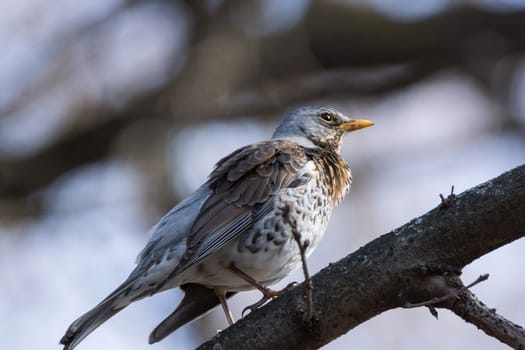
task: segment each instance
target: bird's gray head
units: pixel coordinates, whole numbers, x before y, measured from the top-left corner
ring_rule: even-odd
[[[342,143],[342,139],[345,133],[374,125],[373,122],[366,120],[355,120],[348,117],[331,107],[315,106],[306,106],[295,110],[286,117],[273,134],[273,138],[290,139],[298,143],[303,146],[310,147],[315,146],[339,152]]]

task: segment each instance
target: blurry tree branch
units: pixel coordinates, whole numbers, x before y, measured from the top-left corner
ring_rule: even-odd
[[[329,265],[313,277],[314,320],[307,324],[302,320],[305,310],[305,288],[302,284],[263,307],[250,314],[199,347],[199,349],[247,349],[292,348],[311,349],[318,348],[381,313],[394,308],[427,301],[447,295],[455,295],[433,306],[441,308],[447,308],[490,335],[515,348],[525,348],[525,332],[523,328],[507,320],[478,301],[469,290],[465,289],[459,277],[461,270],[474,260],[525,235],[525,164],[456,196],[450,197],[446,202],[422,216],[376,239],[336,263]]]
[[[325,66],[331,67],[351,64],[355,66],[360,65],[373,65],[397,62],[442,62],[442,64],[468,64],[470,59],[485,57],[500,57],[505,53],[523,51],[525,44],[525,39],[520,33],[520,27],[525,15],[525,11],[501,13],[492,12],[471,7],[456,7],[431,17],[422,20],[409,22],[399,22],[388,19],[376,13],[368,12],[349,11],[343,4],[334,2],[328,7],[324,1],[315,1],[307,18],[308,30],[312,49],[318,61]]]
[[[70,169],[102,158],[110,154],[112,142],[126,127],[138,120],[167,122],[173,125],[201,122],[221,118],[234,118],[245,115],[262,118],[291,105],[328,97],[357,95],[376,96],[410,85],[442,69],[451,68],[472,72],[471,66],[483,58],[485,64],[495,64],[504,55],[525,51],[525,38],[522,34],[525,11],[505,12],[491,12],[468,7],[459,7],[419,21],[409,22],[398,22],[374,12],[332,1],[313,1],[309,10],[301,22],[289,30],[262,37],[249,37],[230,20],[229,6],[234,6],[235,2],[228,2],[214,14],[207,14],[198,5],[188,6],[195,18],[185,65],[179,73],[170,72],[165,85],[136,97],[119,110],[108,106],[86,106],[81,99],[77,108],[72,109],[72,118],[94,121],[77,127],[26,158],[0,160],[0,197],[23,197],[45,186]]]
[[[0,160],[0,195],[4,197],[14,197],[26,195],[46,185],[67,171],[78,166],[99,160],[105,157],[116,137],[128,124],[132,120],[117,118],[105,122],[77,133],[73,132],[66,135],[55,143],[48,146],[42,151],[23,159],[12,159]]]

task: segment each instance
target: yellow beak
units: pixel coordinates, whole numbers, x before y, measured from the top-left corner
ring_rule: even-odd
[[[371,121],[363,119],[358,119],[360,120],[351,120],[347,122],[340,124],[340,127],[346,132],[348,132],[368,127],[373,126],[375,123]]]

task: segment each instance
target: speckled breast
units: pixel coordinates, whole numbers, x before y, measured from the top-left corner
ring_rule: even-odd
[[[274,283],[285,277],[290,272],[300,266],[301,260],[298,244],[293,236],[292,230],[296,230],[300,235],[302,243],[308,240],[307,256],[311,254],[323,236],[333,208],[332,196],[325,183],[318,176],[299,187],[286,189],[275,197],[274,209],[257,223],[252,229],[239,239],[236,252],[232,255],[235,265],[258,281],[268,284]],[[284,214],[286,204],[290,207],[289,215]]]
[[[283,189],[273,197],[272,210],[256,222],[252,228],[230,243],[217,254],[209,257],[202,263],[198,265],[198,274],[203,280],[193,282],[230,290],[241,290],[254,289],[251,285],[231,272],[224,273],[232,264],[260,283],[270,285],[277,282],[301,265],[301,258],[298,244],[292,235],[293,229],[300,233],[302,242],[310,241],[305,255],[310,255],[322,238],[333,209],[342,199],[350,187],[351,177],[348,165],[335,154],[317,157],[317,161],[310,161],[299,171],[298,178],[304,179],[301,185]],[[290,208],[289,215],[284,218],[284,209],[287,204]]]

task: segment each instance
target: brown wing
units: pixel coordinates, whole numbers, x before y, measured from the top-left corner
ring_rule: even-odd
[[[273,205],[272,199],[277,192],[286,187],[294,187],[309,180],[305,178],[298,178],[298,171],[310,160],[303,148],[291,141],[279,140],[271,140],[242,148],[219,161],[211,175],[207,183],[212,192],[201,208],[200,212],[195,221],[189,238],[187,251],[173,275],[177,274],[211,254],[215,252],[250,228],[252,224],[271,210]]]

